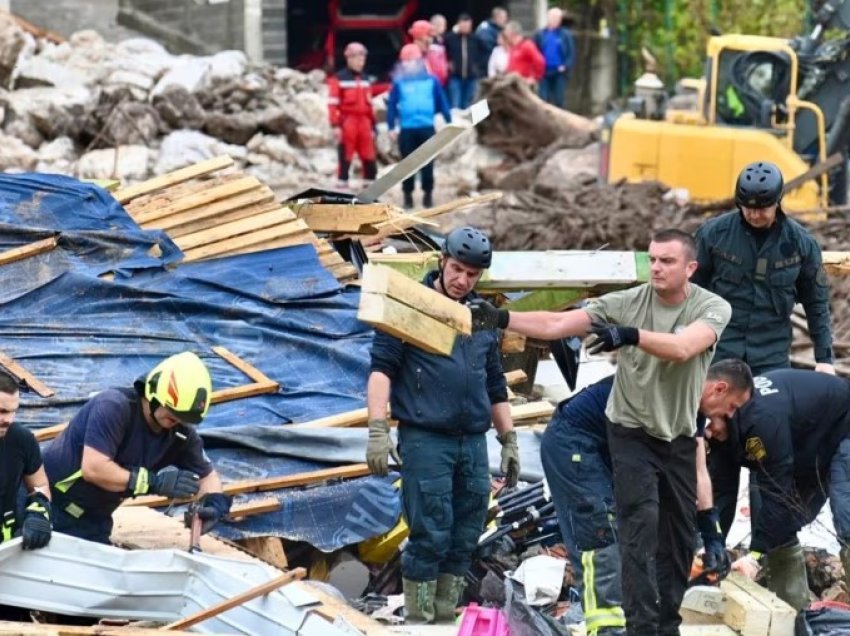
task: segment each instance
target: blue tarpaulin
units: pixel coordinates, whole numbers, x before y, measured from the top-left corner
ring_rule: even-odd
[[[164,232],[142,230],[110,195],[96,186],[60,176],[27,174],[18,176],[0,175],[0,250],[58,235],[58,246],[51,251],[3,266],[5,284],[0,292],[0,351],[14,358],[57,393],[50,399],[24,393],[18,420],[35,429],[69,420],[91,394],[110,386],[127,386],[166,356],[188,349],[200,354],[211,370],[215,390],[242,385],[252,381],[212,352],[212,346],[223,346],[280,384],[279,392],[214,405],[200,431],[248,425],[280,426],[363,407],[372,329],[356,320],[357,290],[341,288],[335,278],[321,266],[313,245],[302,245],[175,266],[183,255]],[[233,444],[210,452],[226,480],[288,474],[328,466],[268,455]],[[288,504],[281,513],[247,520],[239,527],[251,534],[253,525],[285,534],[311,537],[307,514],[294,514]],[[388,480],[358,480],[394,503],[371,532],[385,531],[399,515],[398,499]],[[364,529],[347,533],[332,527],[335,538],[316,540],[330,550],[343,538],[362,535]]]

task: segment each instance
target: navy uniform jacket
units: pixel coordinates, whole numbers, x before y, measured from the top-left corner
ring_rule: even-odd
[[[737,498],[740,467],[744,466],[755,472],[763,503],[756,525],[752,530],[751,549],[763,552],[788,544],[807,521],[794,506],[797,490],[810,491],[815,488],[827,488],[831,460],[842,439],[850,433],[850,382],[843,378],[805,370],[780,369],[755,378],[756,389],[753,398],[728,422],[729,438],[724,442],[710,441],[709,468],[716,503],[722,514],[724,531],[731,523]]]
[[[757,372],[788,366],[792,331],[789,317],[795,304],[801,302],[805,310],[817,362],[833,362],[828,281],[824,270],[819,246],[804,228],[777,209],[777,219],[760,250],[752,231],[737,210],[707,221],[696,234],[699,268],[692,278],[693,282],[721,296],[732,305],[732,317],[717,346],[715,361],[734,357],[744,360]]]
[[[380,371],[391,379],[391,414],[403,425],[410,425],[450,434],[479,433],[487,431],[491,425],[491,408],[493,404],[507,401],[507,386],[500,358],[498,330],[475,331],[471,336],[458,335],[450,357],[426,352],[395,337],[381,332],[376,332],[371,351],[371,371]],[[422,282],[432,288],[438,275],[436,271],[428,274]],[[464,301],[478,297],[473,291]]]

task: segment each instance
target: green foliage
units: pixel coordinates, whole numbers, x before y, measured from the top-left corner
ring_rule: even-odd
[[[806,0],[564,0],[550,3],[567,7],[577,16],[592,14],[609,16],[609,23],[617,37],[621,63],[626,65],[624,76],[630,84],[645,70],[640,48],[647,47],[658,62],[657,73],[669,86],[681,77],[699,77],[703,74],[706,44],[712,26],[722,32],[790,38],[802,33],[808,7]]]

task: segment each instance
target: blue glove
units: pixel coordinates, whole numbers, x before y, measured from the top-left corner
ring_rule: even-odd
[[[229,514],[232,504],[233,498],[222,493],[209,493],[202,496],[199,502],[198,515],[202,522],[201,534],[206,534],[225,517]],[[184,524],[187,528],[191,528],[191,512],[187,511],[184,516]]]
[[[22,525],[22,546],[24,550],[33,550],[42,548],[48,545],[52,534],[51,511],[51,503],[45,495],[39,492],[34,492],[27,497],[27,504]]]
[[[719,514],[714,507],[697,513],[697,526],[702,538],[705,549],[703,564],[705,572],[716,572],[720,579],[725,578],[730,570],[731,562],[725,547],[719,523]]]

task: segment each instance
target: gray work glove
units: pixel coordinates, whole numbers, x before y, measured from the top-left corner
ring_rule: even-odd
[[[388,472],[388,455],[392,456],[397,465],[402,465],[397,450],[390,434],[389,424],[387,418],[378,418],[368,420],[369,434],[366,456],[366,461],[371,473],[381,476],[386,476]]]
[[[512,429],[502,434],[496,436],[502,446],[501,457],[501,471],[505,476],[506,487],[512,488],[516,486],[519,478],[520,470],[519,452],[516,431]]]

